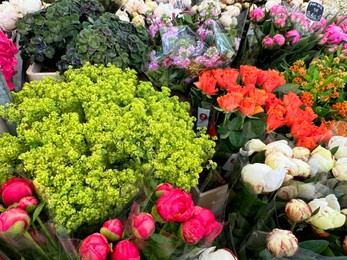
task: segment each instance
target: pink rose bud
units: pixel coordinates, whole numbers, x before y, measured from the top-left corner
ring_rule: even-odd
[[[28,212],[32,212],[38,204],[38,200],[34,197],[32,196],[28,196],[23,198],[18,202],[17,208],[19,208],[27,211]]]
[[[265,13],[263,9],[261,8],[257,8],[253,10],[252,10],[250,14],[250,20],[254,22],[258,22],[262,21],[265,17]]]
[[[107,240],[105,236],[99,233],[95,233],[91,235],[90,235],[86,238],[85,238],[81,244],[79,249],[79,253],[81,258],[81,260],[106,260],[108,255],[110,251],[110,247]]]
[[[1,191],[2,199],[5,205],[8,206],[20,201],[23,197],[32,196],[33,192],[32,188],[28,182],[21,178],[12,178],[2,185]]]
[[[281,18],[283,17],[279,18],[277,18],[274,22],[274,26],[279,29],[284,28],[286,24],[286,17]]]
[[[199,220],[195,219],[190,219],[185,222],[181,224],[180,231],[184,240],[187,244],[193,245],[198,243],[204,236],[205,234],[205,230],[204,226]]]
[[[265,48],[269,48],[273,46],[274,44],[274,39],[272,38],[268,35],[266,36],[265,36],[262,42],[262,44]]]
[[[108,240],[114,242],[119,240],[122,239],[124,232],[124,228],[122,222],[118,219],[112,219],[105,222],[100,230],[100,233],[104,235]]]
[[[296,30],[291,30],[286,33],[286,37],[289,41],[290,43],[295,44],[299,41],[301,37],[298,31]]]
[[[167,191],[173,190],[174,189],[172,185],[168,183],[161,183],[163,184],[159,184],[155,190],[155,194],[158,199],[163,193],[165,193]]]
[[[12,208],[0,214],[0,233],[8,234],[14,236],[23,234],[27,229],[29,225],[30,219],[30,218],[27,212],[21,209],[17,208]]]
[[[297,223],[299,223],[303,222],[309,218],[311,218],[310,217],[312,213],[311,209],[306,202],[300,199],[292,199],[286,204],[285,209],[285,213],[288,218],[293,221]]]
[[[284,45],[285,41],[285,37],[281,34],[277,34],[273,37],[274,43],[275,43],[281,46]]]
[[[133,234],[136,238],[145,239],[149,237],[153,234],[155,227],[155,223],[154,219],[151,214],[147,213],[140,213],[131,217],[131,227]]]
[[[193,203],[191,194],[186,193],[182,189],[178,188],[170,191],[165,192],[158,200],[156,204],[158,214],[167,222],[173,221],[174,222],[184,222],[190,218],[191,218],[194,207],[194,203]]]
[[[282,257],[287,257],[294,256],[297,252],[299,248],[298,241],[298,239],[294,236],[292,232],[288,231],[289,230],[274,229],[273,231],[268,234],[266,240],[267,248],[274,256],[279,258]]]
[[[123,240],[119,242],[114,246],[113,251],[111,255],[111,260],[140,260],[140,256],[138,248],[133,243],[128,240]]]

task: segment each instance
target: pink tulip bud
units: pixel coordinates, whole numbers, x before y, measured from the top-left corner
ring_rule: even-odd
[[[140,213],[132,216],[130,222],[131,220],[131,228],[134,236],[137,238],[145,239],[149,237],[153,234],[155,227],[155,223],[154,219],[151,214],[147,213]]]
[[[79,253],[81,258],[81,260],[106,260],[108,255],[110,251],[110,247],[107,240],[105,236],[99,233],[95,233],[91,235],[90,235],[86,238],[85,238],[81,244],[79,249]]]
[[[294,256],[297,252],[299,248],[298,241],[298,239],[294,236],[292,232],[285,230],[277,229],[275,229],[267,235],[266,244],[267,242],[267,249],[277,258]]]
[[[277,34],[273,37],[274,43],[275,43],[279,45],[280,46],[284,45],[285,41],[285,37],[281,34]]]
[[[12,208],[0,214],[0,233],[2,233],[14,236],[23,234],[27,229],[29,225],[30,219],[30,218],[27,212],[21,209],[17,208]]]
[[[118,219],[112,219],[105,222],[100,230],[100,233],[104,235],[108,240],[114,242],[119,240],[122,239],[124,232],[124,228],[122,222]]]
[[[282,17],[284,18],[277,18],[274,22],[274,26],[279,29],[284,28],[286,24],[286,17]]]
[[[174,189],[172,185],[168,183],[161,183],[163,184],[159,184],[155,190],[155,194],[158,199],[163,193],[165,193],[167,191],[173,190]]]
[[[289,42],[293,44],[295,44],[299,41],[301,37],[298,31],[296,30],[291,30],[286,33],[286,38],[288,38]]]
[[[12,178],[2,185],[1,191],[2,199],[4,203],[6,206],[10,206],[15,203],[20,201],[23,197],[32,196],[33,192],[32,188],[28,182],[21,178]]]
[[[261,8],[257,8],[253,10],[252,10],[250,14],[250,20],[254,22],[258,22],[262,21],[265,17],[265,13],[263,9]]]
[[[138,248],[131,242],[128,240],[123,240],[119,242],[114,246],[113,251],[111,255],[111,260],[140,260],[140,256]]]
[[[177,222],[183,222],[191,218],[194,207],[194,203],[193,203],[191,194],[186,193],[182,189],[178,188],[170,191],[165,192],[158,200],[156,204],[158,213],[165,221],[170,222],[170,221]]]
[[[28,196],[23,198],[18,202],[17,208],[19,208],[27,211],[28,212],[32,212],[38,204],[38,200],[34,197],[32,196]]]
[[[262,44],[265,48],[269,48],[273,46],[274,42],[274,39],[272,38],[268,35],[266,36],[265,36],[262,42]]]
[[[311,209],[306,202],[300,199],[292,199],[286,204],[285,209],[286,216],[291,220],[298,223],[304,222],[306,220],[310,217],[312,213]]]
[[[184,240],[187,244],[193,245],[198,243],[204,236],[205,234],[205,230],[204,226],[199,220],[195,219],[190,219],[185,222],[181,224],[180,231]]]

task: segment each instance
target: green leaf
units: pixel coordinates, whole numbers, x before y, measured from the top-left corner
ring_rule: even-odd
[[[183,14],[183,18],[185,22],[187,22],[189,24],[193,24],[193,22],[191,16],[187,14]]]
[[[229,139],[232,145],[236,147],[241,147],[243,143],[243,139],[242,132],[240,131],[231,131],[229,134]]]
[[[339,148],[339,146],[335,146],[337,147],[333,147],[330,151],[332,154],[333,155],[336,153]]]
[[[263,249],[259,254],[260,259],[265,260],[271,260],[273,258],[272,255],[268,249]]]
[[[264,133],[265,133],[266,128],[266,124],[265,122],[261,120],[252,119],[245,122],[245,123],[243,127],[243,131],[246,138],[248,139],[257,138]]]
[[[325,250],[328,247],[329,243],[328,241],[324,240],[308,240],[310,241],[306,241],[299,243],[299,247],[305,249],[309,250],[318,254],[319,254]]]
[[[319,206],[316,210],[315,209],[311,215],[311,217],[312,217],[318,213],[320,209],[320,208]]]
[[[290,91],[296,93],[296,94],[300,92],[299,91],[300,85],[299,84],[295,84],[287,83],[289,84],[285,84],[280,86],[273,91],[273,93],[281,95],[286,94],[288,94]]]
[[[228,126],[221,126],[217,131],[219,135],[219,136],[221,139],[225,139],[229,137],[230,133],[230,132],[227,127]]]
[[[36,220],[39,216],[45,206],[45,203],[40,203],[36,208],[33,214],[32,221],[33,222],[37,221]]]
[[[252,164],[257,163],[264,163],[265,159],[265,156],[266,150],[264,150],[258,153],[252,158],[251,162]]]
[[[239,116],[236,116],[236,117],[229,121],[228,120],[227,126],[229,130],[239,130],[243,127],[242,126],[244,120],[243,117]]]

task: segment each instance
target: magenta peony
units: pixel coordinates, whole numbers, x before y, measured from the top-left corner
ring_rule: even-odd
[[[108,240],[113,242],[122,239],[124,232],[124,228],[122,222],[118,219],[112,219],[105,222],[100,230],[100,233],[104,235]]]
[[[6,235],[12,235],[14,236],[23,234],[27,229],[29,225],[30,219],[30,218],[27,212],[21,209],[16,208],[12,208],[0,214],[0,233],[4,233]]]
[[[114,246],[113,251],[111,255],[111,260],[139,260],[140,258],[139,251],[137,247],[131,242],[127,240],[123,240],[119,242]]]
[[[154,219],[151,214],[147,213],[140,213],[132,216],[130,221],[131,225],[131,229],[133,233],[133,234],[136,238],[145,239],[149,237],[153,234],[155,227],[155,223]]]
[[[38,200],[35,197],[31,196],[26,196],[28,197],[24,197],[19,200],[17,207],[18,208],[25,210],[29,212],[32,212],[38,204]]]
[[[6,206],[9,206],[15,203],[20,201],[22,198],[33,195],[33,191],[31,185],[25,180],[21,178],[12,178],[2,185],[0,192],[3,201]]]
[[[95,233],[91,235],[84,239],[80,246],[79,251],[79,255],[80,253],[81,260],[106,260],[108,255],[110,251],[110,247],[107,240],[105,236],[99,233]]]
[[[167,191],[173,190],[174,189],[172,185],[168,183],[164,183],[160,184],[156,187],[155,192],[156,197],[158,198],[164,193]]]
[[[15,87],[14,86],[11,80],[13,76],[17,73],[14,68],[17,66],[18,62],[15,56],[18,52],[18,50],[15,44],[9,39],[5,33],[0,30],[0,67],[6,81],[10,90],[11,90]]]
[[[196,244],[204,237],[205,233],[205,229],[203,224],[197,219],[192,218],[181,224],[180,231],[185,242],[192,245]]]

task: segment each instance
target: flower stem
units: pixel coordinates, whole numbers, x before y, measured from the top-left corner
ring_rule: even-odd
[[[292,222],[291,225],[290,230],[292,233],[296,225],[296,222]]]
[[[53,238],[51,234],[47,229],[45,225],[40,218],[41,217],[37,217],[37,220],[42,230],[45,234],[50,242],[53,246],[53,247],[57,249],[58,247],[57,243],[56,242]]]
[[[31,242],[34,247],[45,259],[50,260],[50,256],[49,258],[48,256],[40,246],[31,236],[28,232],[29,231],[27,231],[23,234],[25,238]]]

